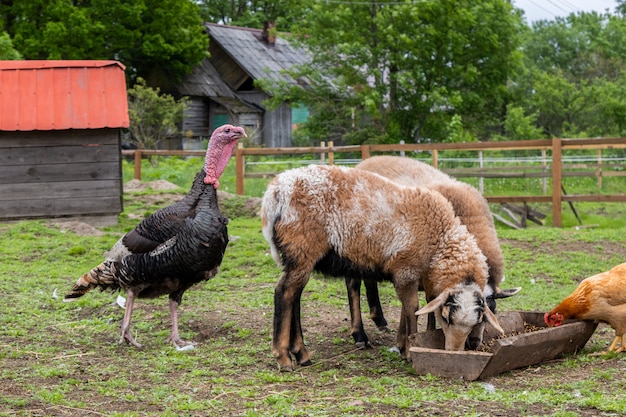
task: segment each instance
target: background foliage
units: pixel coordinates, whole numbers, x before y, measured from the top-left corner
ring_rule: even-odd
[[[407,141],[431,142],[571,137],[626,136],[626,14],[625,0],[615,0],[615,8],[606,13],[586,12],[530,23],[525,20],[523,12],[507,0],[441,0],[437,1],[383,0],[369,2],[346,0],[270,0],[261,2],[245,0],[119,0],[81,1],[7,0],[0,3],[0,59],[117,59],[128,67],[129,87],[141,76],[152,86],[163,86],[185,75],[207,55],[207,37],[201,24],[205,21],[260,28],[267,19],[275,21],[280,34],[308,49],[312,64],[293,70],[305,88],[259,81],[259,86],[274,94],[267,107],[286,101],[296,105],[306,104],[311,110],[311,119],[296,131],[296,144],[303,145],[332,140],[337,144],[371,143]]]

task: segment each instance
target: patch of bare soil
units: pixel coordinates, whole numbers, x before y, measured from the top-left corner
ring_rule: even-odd
[[[160,190],[172,190],[179,189],[180,187],[172,183],[165,180],[159,180],[144,182],[134,179],[124,184],[124,191],[142,191],[147,189]]]
[[[100,236],[104,235],[104,232],[85,222],[76,220],[72,220],[66,221],[59,220],[55,221],[50,221],[48,225],[59,228],[63,233],[72,232],[80,236]]]

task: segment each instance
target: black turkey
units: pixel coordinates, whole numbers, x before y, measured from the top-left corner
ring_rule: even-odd
[[[69,293],[64,297],[64,301],[72,301],[96,287],[113,290],[125,289],[127,298],[121,329],[120,343],[126,341],[137,347],[142,347],[131,335],[130,322],[135,298],[153,298],[168,294],[171,319],[171,334],[169,338],[177,349],[191,344],[180,339],[178,329],[177,307],[181,304],[183,293],[195,284],[212,278],[217,272],[228,243],[227,221],[218,208],[217,196],[218,180],[227,165],[238,139],[247,136],[242,128],[225,124],[214,131],[209,141],[204,168],[198,173],[188,194],[176,203],[157,211],[146,218],[131,231],[121,238],[106,255],[105,261],[78,279]]]

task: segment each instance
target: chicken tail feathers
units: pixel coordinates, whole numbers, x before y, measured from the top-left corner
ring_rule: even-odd
[[[116,272],[115,262],[105,261],[91,270],[86,274],[82,275],[76,282],[70,291],[64,297],[63,301],[66,302],[74,301],[75,299],[79,298],[96,287],[100,287],[102,290],[107,289],[116,289],[120,287],[116,276],[117,270]]]

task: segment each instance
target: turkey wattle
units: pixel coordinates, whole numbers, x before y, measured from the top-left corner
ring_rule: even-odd
[[[106,255],[106,260],[78,279],[69,293],[64,297],[64,301],[73,301],[96,287],[113,290],[122,289],[126,291],[127,300],[121,328],[120,343],[126,341],[137,347],[142,347],[131,335],[130,322],[135,298],[153,298],[168,294],[171,319],[171,334],[169,338],[178,349],[190,344],[180,339],[178,329],[177,307],[181,304],[183,293],[195,284],[209,279],[217,273],[228,243],[227,220],[220,212],[217,201],[218,181],[228,162],[239,138],[246,137],[243,128],[225,124],[214,131],[209,141],[204,168],[197,173],[191,189],[181,200],[150,215],[118,241]]]

